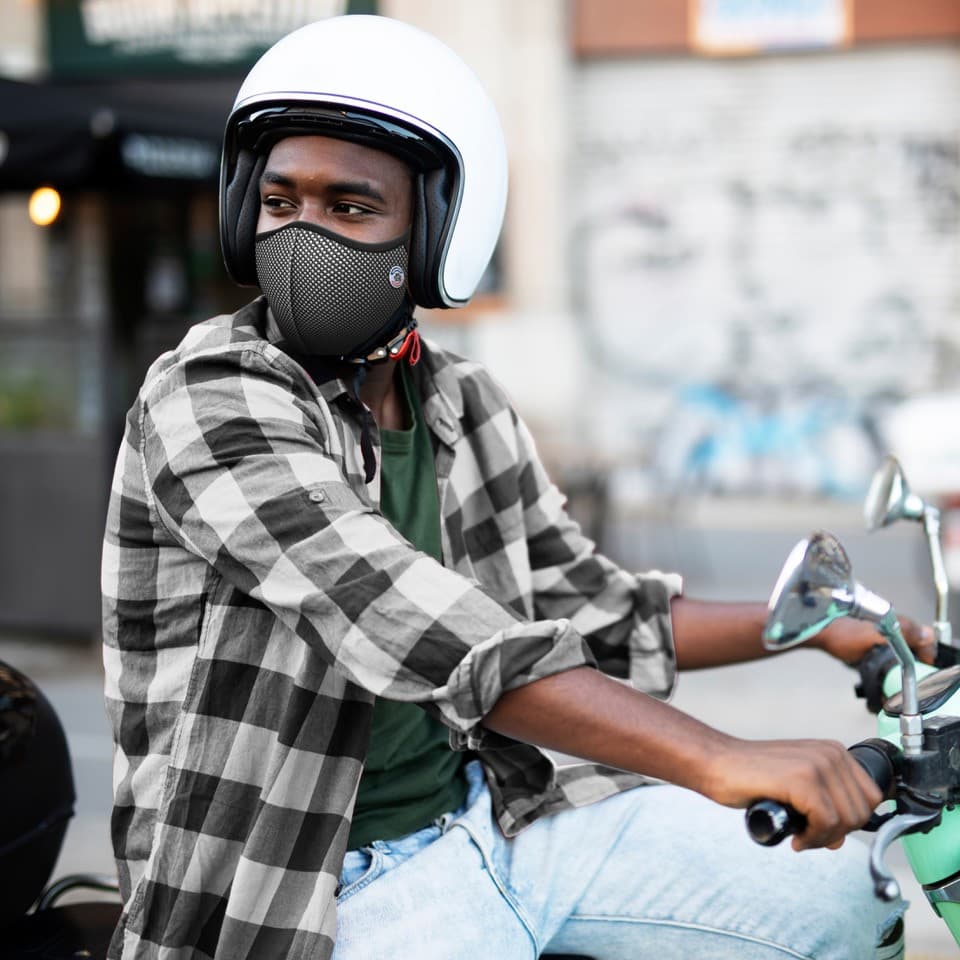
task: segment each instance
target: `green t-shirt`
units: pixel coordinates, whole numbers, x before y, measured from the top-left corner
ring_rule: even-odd
[[[348,849],[402,836],[426,826],[442,814],[461,805],[467,793],[463,771],[464,754],[450,750],[447,729],[417,705],[377,699],[374,708],[370,744],[361,779],[348,842]],[[441,560],[440,513],[432,446],[418,398],[405,363],[400,370],[407,402],[409,430],[381,430],[381,511],[397,530],[419,550]]]

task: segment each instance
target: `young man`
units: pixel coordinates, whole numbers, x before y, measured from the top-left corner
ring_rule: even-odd
[[[665,705],[676,671],[762,656],[763,606],[701,604],[682,596],[676,575],[627,573],[597,554],[567,515],[509,401],[483,369],[418,340],[413,305],[452,307],[468,301],[495,243],[505,204],[506,162],[497,116],[475,78],[452,52],[424,33],[380,17],[345,17],[313,24],[282,40],[252,69],[229,119],[224,149],[221,220],[225,261],[235,280],[261,286],[264,295],[236,314],[200,324],[152,367],[130,415],[113,485],[103,559],[106,695],[116,740],[114,840],[126,907],[110,955],[127,958],[530,958],[547,951],[618,957],[893,957],[901,948],[894,927],[902,907],[874,901],[861,848],[795,854],[753,846],[735,809],[766,795],[795,805],[810,823],[796,848],[837,847],[882,798],[841,745],[816,741],[747,742],[724,735]],[[819,645],[844,661],[858,659],[877,639],[873,629],[848,621],[823,632]],[[533,743],[593,761],[559,770]],[[635,789],[647,777],[676,784]],[[915,647],[929,638],[912,628]]]

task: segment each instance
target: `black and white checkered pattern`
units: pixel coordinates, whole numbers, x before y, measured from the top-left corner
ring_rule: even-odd
[[[413,550],[377,512],[379,477],[364,485],[359,410],[339,380],[318,385],[273,342],[277,331],[262,298],[235,314],[198,325],[151,368],[129,418],[113,481],[102,567],[106,700],[116,743],[113,836],[125,907],[110,953],[115,958],[259,960],[264,957],[329,958],[336,926],[334,897],[376,695],[420,703],[450,727],[452,744],[478,750],[487,768],[500,826],[509,836],[544,813],[591,802],[638,782],[638,778],[586,764],[560,770],[534,747],[505,741],[478,725],[506,689],[591,661],[658,696],[670,692],[674,670],[668,601],[681,587],[674,575],[629,575],[598,555],[563,511],[563,499],[544,474],[527,431],[484,369],[426,345],[415,375],[435,448],[443,527],[443,565]]]

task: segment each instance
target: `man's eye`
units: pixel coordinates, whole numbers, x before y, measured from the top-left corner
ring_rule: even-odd
[[[279,208],[291,206],[290,201],[283,197],[273,195],[269,195],[261,199],[262,205],[266,207]]]
[[[370,212],[366,207],[346,201],[342,201],[334,205],[334,212],[349,215],[362,215]]]

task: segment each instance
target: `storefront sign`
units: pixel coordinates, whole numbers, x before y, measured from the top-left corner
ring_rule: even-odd
[[[691,0],[690,45],[704,53],[724,55],[747,54],[773,50],[835,47],[848,44],[851,31],[851,0]]]
[[[50,65],[56,75],[149,74],[179,72],[189,69],[208,72],[229,70],[242,71],[281,36],[309,22],[346,13],[375,13],[377,0],[168,0],[47,0]]]
[[[199,140],[138,134],[131,134],[124,137],[120,145],[121,157],[126,168],[142,176],[169,178],[184,180],[208,180],[214,177],[219,167],[220,155],[214,145]]]

